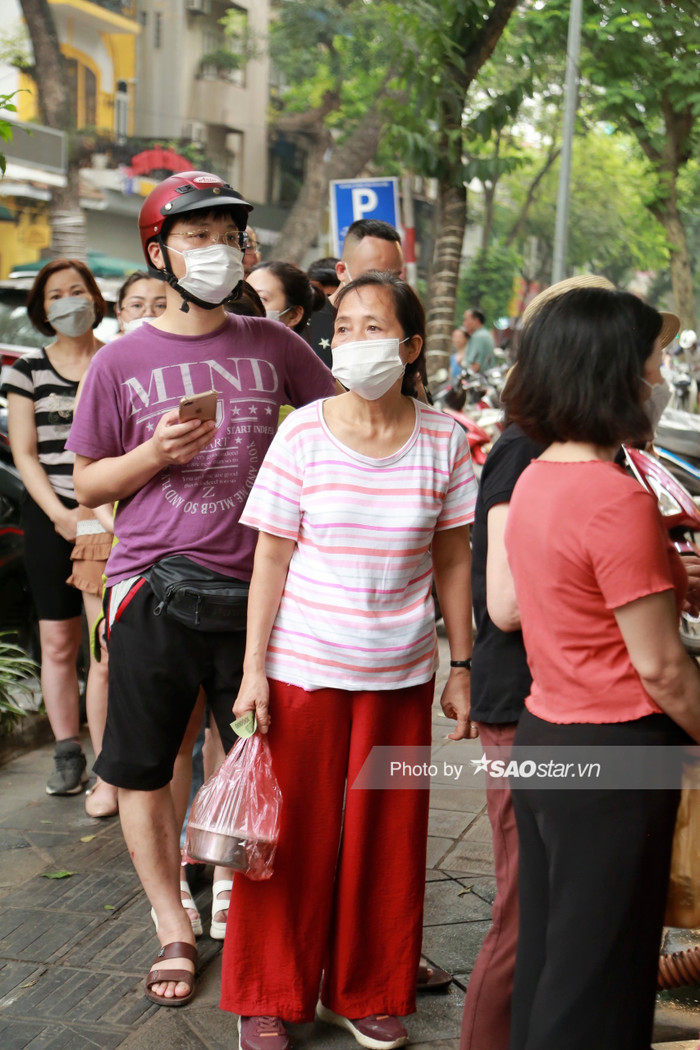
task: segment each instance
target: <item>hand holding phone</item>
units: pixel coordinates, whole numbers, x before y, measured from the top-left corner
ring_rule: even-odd
[[[179,422],[183,423],[192,419],[203,421],[215,421],[219,393],[215,390],[204,392],[181,398],[179,405]]]

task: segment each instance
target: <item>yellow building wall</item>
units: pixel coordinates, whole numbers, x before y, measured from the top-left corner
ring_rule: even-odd
[[[102,90],[102,78],[100,68],[89,55],[64,41],[61,45],[62,53],[68,58],[75,59],[79,65],[77,92],[77,128],[86,126],[84,80],[80,67],[87,67],[96,77],[96,128],[113,131],[114,121],[115,92]],[[113,63],[113,83],[124,79],[129,85],[130,98],[129,115],[129,134],[133,133],[133,92],[136,64],[136,35],[101,33],[101,39]],[[40,120],[36,85],[32,77],[20,71],[19,82],[20,91],[15,100],[18,107],[18,120],[35,123]]]
[[[41,255],[41,251],[50,246],[51,232],[48,220],[48,205],[43,202],[37,202],[30,208],[21,209],[19,223],[0,222],[0,279],[7,278],[14,267],[19,264],[37,261]],[[3,204],[16,214],[16,200],[4,197]]]
[[[111,55],[113,63],[115,89],[117,81],[122,80],[126,81],[129,87],[129,121],[128,134],[132,135],[134,131],[134,89],[136,74],[136,36],[124,34],[112,34],[102,33],[102,39],[105,47]],[[114,96],[109,104],[114,105]],[[113,120],[110,126],[114,126]]]
[[[37,88],[34,79],[23,71],[20,71],[19,78],[19,92],[15,97],[14,101],[17,106],[17,119],[23,122],[31,122],[35,123],[39,122],[39,113],[37,95]]]

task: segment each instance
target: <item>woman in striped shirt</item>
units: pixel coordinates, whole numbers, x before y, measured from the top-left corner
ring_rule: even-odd
[[[34,326],[51,340],[45,348],[32,351],[19,359],[10,371],[3,387],[7,395],[9,435],[14,460],[28,494],[23,511],[27,575],[39,620],[41,651],[41,682],[43,698],[56,741],[54,768],[46,787],[47,794],[79,794],[87,780],[86,761],[80,745],[79,696],[76,663],[81,641],[81,592],[65,583],[72,572],[71,556],[79,516],[73,488],[73,455],[64,448],[71,424],[78,385],[99,345],[93,330],[105,316],[106,305],[91,273],[81,261],[56,258],[41,269],[28,296],[27,311]]]
[[[469,736],[469,659],[471,652],[469,524],[473,518],[476,490],[467,441],[450,417],[410,397],[423,366],[425,318],[416,293],[398,277],[373,272],[354,281],[338,294],[332,371],[348,392],[297,410],[279,429],[259,473],[240,521],[259,531],[251,590],[244,677],[234,710],[237,716],[254,709],[260,730],[267,733],[283,797],[283,823],[273,878],[260,884],[235,876],[225,944],[222,1007],[240,1015],[241,1050],[284,1050],[289,1044],[283,1023],[312,1020],[323,974],[319,1019],[349,1029],[361,1045],[390,1048],[404,1045],[409,1037],[396,1016],[414,1011],[421,938],[428,813],[427,777],[392,791],[389,759],[377,790],[353,790],[353,783],[373,748],[389,747],[394,760],[417,754],[428,760],[437,647],[431,586],[434,575],[454,663],[441,699],[444,713],[460,722],[453,737]]]

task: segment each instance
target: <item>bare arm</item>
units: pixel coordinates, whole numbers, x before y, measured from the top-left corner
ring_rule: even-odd
[[[24,485],[29,495],[53,523],[56,530],[64,539],[70,541],[75,539],[77,523],[77,511],[66,508],[55,493],[48,477],[38,458],[38,442],[33,401],[25,396],[9,392],[8,397],[8,432],[14,461]]]
[[[670,590],[641,598],[615,610],[615,616],[632,663],[639,676],[646,691],[665,713],[687,732],[696,742],[700,744],[700,668],[682,647],[679,636],[674,592]]]
[[[255,711],[259,729],[265,734],[269,728],[269,690],[265,669],[265,659],[270,635],[279,606],[291,558],[297,541],[259,532],[248,601],[247,632],[242,682],[233,709],[236,719],[251,710]]]
[[[520,629],[521,623],[512,574],[508,562],[504,539],[509,503],[495,504],[488,512],[487,519],[488,545],[486,568],[486,590],[488,614],[493,622],[500,630],[508,632]]]
[[[108,533],[114,534],[114,504],[108,503],[93,508],[94,515],[97,520]]]
[[[451,660],[464,660],[471,657],[473,645],[471,592],[471,555],[468,526],[439,531],[433,535],[432,554],[435,583],[449,643]],[[465,668],[451,668],[449,676],[441,697],[441,705],[446,717],[457,720],[457,726],[453,733],[448,734],[450,739],[458,740],[477,736],[478,732],[470,727],[470,672]]]
[[[203,422],[194,419],[180,425],[177,410],[172,410],[162,416],[151,438],[132,450],[119,456],[93,460],[77,454],[74,469],[74,481],[76,497],[81,504],[92,508],[126,498],[141,488],[163,468],[171,464],[183,465],[189,462],[212,440],[216,431],[216,425],[213,421]]]

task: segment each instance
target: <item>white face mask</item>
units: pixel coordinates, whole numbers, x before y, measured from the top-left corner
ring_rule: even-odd
[[[51,302],[47,314],[48,321],[57,333],[73,338],[81,336],[90,330],[95,320],[95,305],[92,300],[81,296],[67,296]]]
[[[266,309],[266,318],[273,320],[279,321],[283,315],[289,312],[293,308],[289,307],[282,311],[269,309]]]
[[[399,345],[409,339],[388,338],[384,339],[360,340],[341,344],[332,348],[332,374],[346,389],[351,390],[364,399],[372,401],[378,399],[390,389],[404,374],[405,366],[399,355]]]
[[[124,334],[130,333],[138,329],[143,323],[155,320],[155,315],[144,315],[130,320],[124,323],[123,330]]]
[[[652,434],[655,432],[662,415],[672,396],[671,391],[665,382],[661,382],[652,384],[642,377],[642,382],[649,387],[651,392],[649,398],[643,403],[642,407],[648,418],[651,424]]]
[[[220,305],[244,278],[243,261],[243,252],[236,248],[224,244],[216,243],[207,247],[180,251],[168,245],[167,250],[181,255],[185,261],[186,271],[185,276],[177,279],[181,288],[196,298],[212,305]]]

